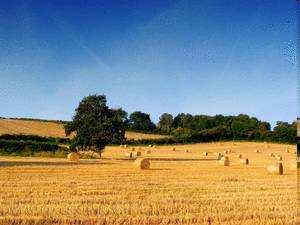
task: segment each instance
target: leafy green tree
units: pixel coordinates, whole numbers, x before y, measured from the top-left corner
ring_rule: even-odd
[[[130,129],[136,131],[151,132],[155,130],[156,128],[155,124],[151,121],[150,116],[150,114],[148,114],[138,111],[136,111],[131,114],[129,118],[129,125]]]
[[[125,115],[121,109],[116,110],[114,109],[110,109],[106,104],[106,97],[103,95],[89,95],[91,96],[84,97],[77,108],[73,117],[72,121],[67,123],[65,126],[65,133],[68,135],[74,132],[76,134],[72,141],[71,148],[72,150],[79,148],[83,150],[89,150],[91,149],[101,154],[106,145],[113,142],[122,142],[125,140],[125,136],[124,121]]]
[[[165,113],[161,115],[159,119],[158,128],[161,133],[168,134],[170,133],[172,128],[173,122],[173,116],[171,114]]]
[[[278,121],[273,131],[273,140],[283,142],[288,142],[292,143],[295,142],[297,133],[297,126],[296,122],[294,122],[291,124],[290,124],[286,122]]]

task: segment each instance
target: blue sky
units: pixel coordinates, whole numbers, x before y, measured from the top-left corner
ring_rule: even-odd
[[[149,1],[62,1],[0,1],[0,116],[11,117],[27,117],[70,120],[81,97],[95,93],[107,95],[109,105],[113,107],[121,107],[130,113],[139,110],[150,113],[155,122],[161,113],[169,112],[175,115],[180,112],[214,115],[216,114],[233,115],[244,113],[269,121],[273,124],[278,120],[293,121],[297,114],[296,27],[296,1],[268,0],[257,0],[247,1],[241,0]]]

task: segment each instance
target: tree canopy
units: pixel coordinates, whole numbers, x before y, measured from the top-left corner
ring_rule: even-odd
[[[116,142],[116,143],[125,141],[125,130],[124,123],[127,114],[121,109],[110,109],[107,105],[106,97],[103,95],[90,95],[83,98],[79,105],[76,109],[72,121],[67,123],[65,126],[65,133],[68,135],[75,131],[76,134],[72,141],[71,147],[72,149],[79,148],[84,150],[91,149],[100,153],[101,153],[105,146],[110,143]]]

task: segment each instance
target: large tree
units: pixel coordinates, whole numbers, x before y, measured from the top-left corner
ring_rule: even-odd
[[[148,114],[138,111],[136,111],[131,114],[129,118],[129,125],[131,130],[147,132],[151,132],[152,131],[156,128],[155,124],[151,121],[150,116],[150,114]]]
[[[68,135],[74,132],[75,136],[72,141],[71,149],[78,149],[87,150],[91,149],[101,154],[105,146],[110,143],[122,143],[125,139],[125,134],[124,123],[126,115],[123,110],[119,109],[111,109],[105,104],[107,103],[105,95],[89,95],[91,96],[84,97],[77,108],[74,116],[71,122],[67,123],[65,126],[65,133]]]
[[[173,123],[173,117],[172,115],[168,113],[165,113],[161,115],[159,119],[158,128],[159,129],[161,133],[169,134],[171,131]]]

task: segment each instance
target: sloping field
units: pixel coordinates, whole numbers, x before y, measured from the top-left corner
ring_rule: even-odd
[[[134,147],[143,152],[150,149],[152,153],[145,155],[151,159],[151,165],[149,170],[139,170],[133,167],[133,161],[125,158],[125,153],[130,152],[132,148],[106,147],[102,160],[82,160],[77,165],[62,159],[0,157],[0,225],[14,224],[31,225],[35,224],[44,225],[48,224],[63,225],[114,225],[118,224],[143,225],[173,224],[196,225],[292,225],[296,224],[297,200],[297,171],[292,165],[295,160],[295,147],[286,145],[241,142],[235,143],[220,143],[168,146],[164,146],[156,148]],[[266,165],[277,161],[274,157],[268,156],[271,153],[283,155],[284,175],[271,175],[266,172]],[[219,164],[213,155],[214,152],[222,152],[228,149],[232,150],[229,154],[230,166],[226,167]],[[238,154],[250,159],[250,165],[240,164]],[[208,152],[208,156],[202,156],[204,151]]]
[[[59,123],[51,122],[31,121],[27,120],[3,119],[0,119],[0,135],[3,134],[27,134],[43,136],[50,137],[48,136],[55,137],[66,137],[64,131],[63,124]],[[150,134],[146,134],[134,132],[126,132],[126,138],[139,140],[137,139],[154,139],[168,137],[163,135]]]

